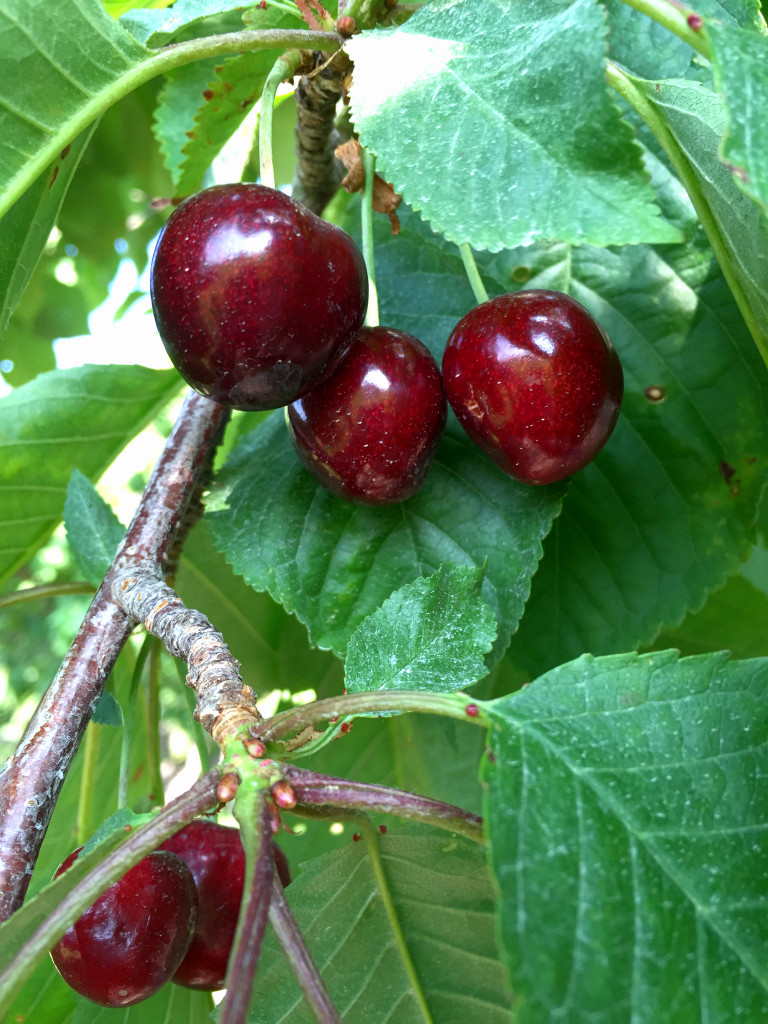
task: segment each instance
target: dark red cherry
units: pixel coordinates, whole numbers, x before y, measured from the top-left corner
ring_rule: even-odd
[[[439,370],[427,348],[408,333],[383,327],[363,328],[334,372],[323,382],[290,406],[288,412],[296,449],[303,464],[334,494],[360,504],[383,504],[399,502],[413,495],[424,482],[446,422],[446,404]]]
[[[195,820],[162,844],[160,849],[171,851],[182,859],[192,872],[198,893],[198,913],[196,930],[186,955],[173,977],[173,981],[190,989],[215,990],[223,987],[229,957],[234,937],[244,886],[245,857],[238,830],[204,820]],[[285,855],[277,845],[273,844],[277,872],[284,886],[290,883],[290,873]]]
[[[184,957],[195,928],[197,896],[192,875],[181,859],[170,853],[153,851],[104,892],[95,902],[65,933],[51,951],[53,962],[64,979],[74,990],[96,1003],[108,1007],[128,1007],[149,997],[169,981]],[[67,857],[55,873],[56,878],[77,859],[81,847]]]
[[[232,408],[259,410],[280,407],[294,400],[333,365],[334,356],[350,341],[363,322],[367,306],[368,286],[364,260],[350,237],[277,190],[253,184],[233,184],[210,188],[184,201],[171,215],[160,237],[151,264],[151,296],[157,327],[170,358],[191,388]]]
[[[456,324],[445,349],[442,368],[447,398],[466,432],[508,474],[528,484],[550,484],[574,473],[592,460],[605,443],[616,424],[623,392],[623,374],[616,351],[604,330],[581,304],[561,291],[527,290],[494,298],[474,308]]]

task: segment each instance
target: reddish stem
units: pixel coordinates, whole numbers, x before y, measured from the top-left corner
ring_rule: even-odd
[[[7,919],[22,903],[58,794],[110,671],[136,623],[116,606],[110,591],[118,569],[141,560],[161,566],[169,552],[177,528],[229,415],[225,409],[196,394],[189,394],[112,565],[96,595],[55,679],[42,699],[16,751],[0,772],[0,921]]]

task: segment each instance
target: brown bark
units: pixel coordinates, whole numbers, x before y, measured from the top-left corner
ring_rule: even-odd
[[[18,747],[0,771],[0,920],[5,920],[21,905],[61,786],[113,665],[136,623],[115,604],[111,591],[116,572],[127,564],[142,560],[160,567],[165,562],[179,524],[228,414],[222,407],[198,395],[189,394],[111,568],[96,595],[55,679],[42,699]]]

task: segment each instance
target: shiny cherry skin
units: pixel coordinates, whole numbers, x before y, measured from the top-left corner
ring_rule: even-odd
[[[447,408],[439,369],[426,346],[408,333],[384,327],[363,328],[331,376],[289,407],[288,414],[296,449],[301,461],[330,492],[355,503],[377,505],[401,502],[416,493],[425,480],[445,425]]]
[[[499,296],[477,306],[458,322],[448,341],[441,366],[447,399],[468,435],[509,475],[528,484],[545,485],[568,477],[591,461],[606,442],[617,421],[623,393],[623,375],[618,356],[608,336],[588,311],[569,295],[556,291],[532,289]]]
[[[193,875],[198,894],[198,913],[196,929],[187,953],[173,976],[173,981],[185,987],[201,990],[215,990],[223,987],[230,953],[234,937],[244,886],[245,858],[238,830],[201,819],[193,821],[163,843],[160,849],[170,851],[182,859]],[[290,883],[290,872],[284,852],[273,843],[277,873],[285,887]]]
[[[273,409],[293,401],[332,367],[334,361],[362,325],[367,306],[368,284],[363,257],[349,236],[279,191],[251,183],[210,187],[180,204],[166,223],[152,258],[150,291],[157,328],[171,360],[187,383],[199,392],[229,407],[247,410]]]
[[[154,852],[149,854],[102,894],[95,902],[65,933],[51,951],[53,962],[64,979],[75,991],[101,1006],[114,1008],[131,1006],[151,996],[169,981],[183,959],[194,931],[197,908],[197,895],[191,872],[179,857],[170,853]],[[54,877],[58,876],[74,862],[82,848],[77,848],[58,868]]]

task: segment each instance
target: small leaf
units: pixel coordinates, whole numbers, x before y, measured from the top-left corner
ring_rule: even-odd
[[[509,1024],[511,999],[506,989],[493,937],[494,890],[490,886],[482,847],[465,839],[424,829],[395,829],[379,840],[383,865],[408,948],[434,1020],[443,1024]],[[345,1024],[418,1024],[424,1023],[396,948],[363,843],[350,843],[344,848],[305,865],[285,892],[314,959]],[[315,1019],[307,1007],[271,930],[267,934],[248,1015],[248,1024],[310,1024]]]
[[[388,598],[379,609],[364,620],[350,638],[345,667],[345,685],[349,692],[402,689],[447,692],[470,686],[488,672],[482,657],[491,650],[496,633],[494,614],[479,594],[484,570],[479,568],[442,564],[433,575],[403,586]]]
[[[622,120],[604,78],[606,17],[595,0],[519,0],[512,11],[504,0],[441,0],[423,6],[399,29],[364,32],[345,44],[355,64],[351,111],[362,142],[377,155],[382,176],[438,231],[451,241],[493,251],[543,238],[602,245],[647,241],[679,241],[679,233],[659,217],[630,126]]]
[[[764,113],[768,105],[768,40],[765,35],[713,21],[706,24],[707,36],[711,45],[716,86],[723,97],[728,117],[728,129],[722,148],[722,157],[739,186],[768,213],[768,127]]]
[[[155,48],[168,44],[180,32],[218,15],[243,12],[255,4],[236,5],[230,0],[176,0],[171,10],[157,9],[153,10],[145,9],[129,10],[120,17],[120,25],[143,45]]]
[[[77,465],[88,478],[98,478],[131,439],[159,412],[181,386],[176,371],[156,371],[137,366],[88,366],[45,374],[5,396],[0,404],[0,579],[7,579],[46,540],[61,518],[72,465]]]
[[[94,710],[91,721],[99,725],[108,726],[117,728],[123,726],[123,718],[121,709],[119,704],[112,694],[108,691],[104,690]]]
[[[768,796],[762,782],[768,771],[768,660],[733,662],[722,654],[679,660],[674,651],[644,656],[582,657],[547,674],[522,691],[484,705],[493,723],[487,735],[492,754],[483,763],[491,867],[499,887],[499,936],[519,1003],[518,1024],[547,1024],[556,1018],[575,1024],[658,1024],[662,1021],[757,1021],[768,1014],[768,973],[764,956],[768,937],[768,830]]]
[[[41,175],[0,221],[0,335],[4,331],[33,273],[55,223],[63,200],[81,157],[93,133],[95,124],[78,136],[59,156],[52,166]]]
[[[64,522],[70,547],[80,570],[86,579],[98,586],[108,571],[118,546],[124,535],[125,529],[107,503],[103,500],[89,480],[75,467],[70,480],[64,507]]]

